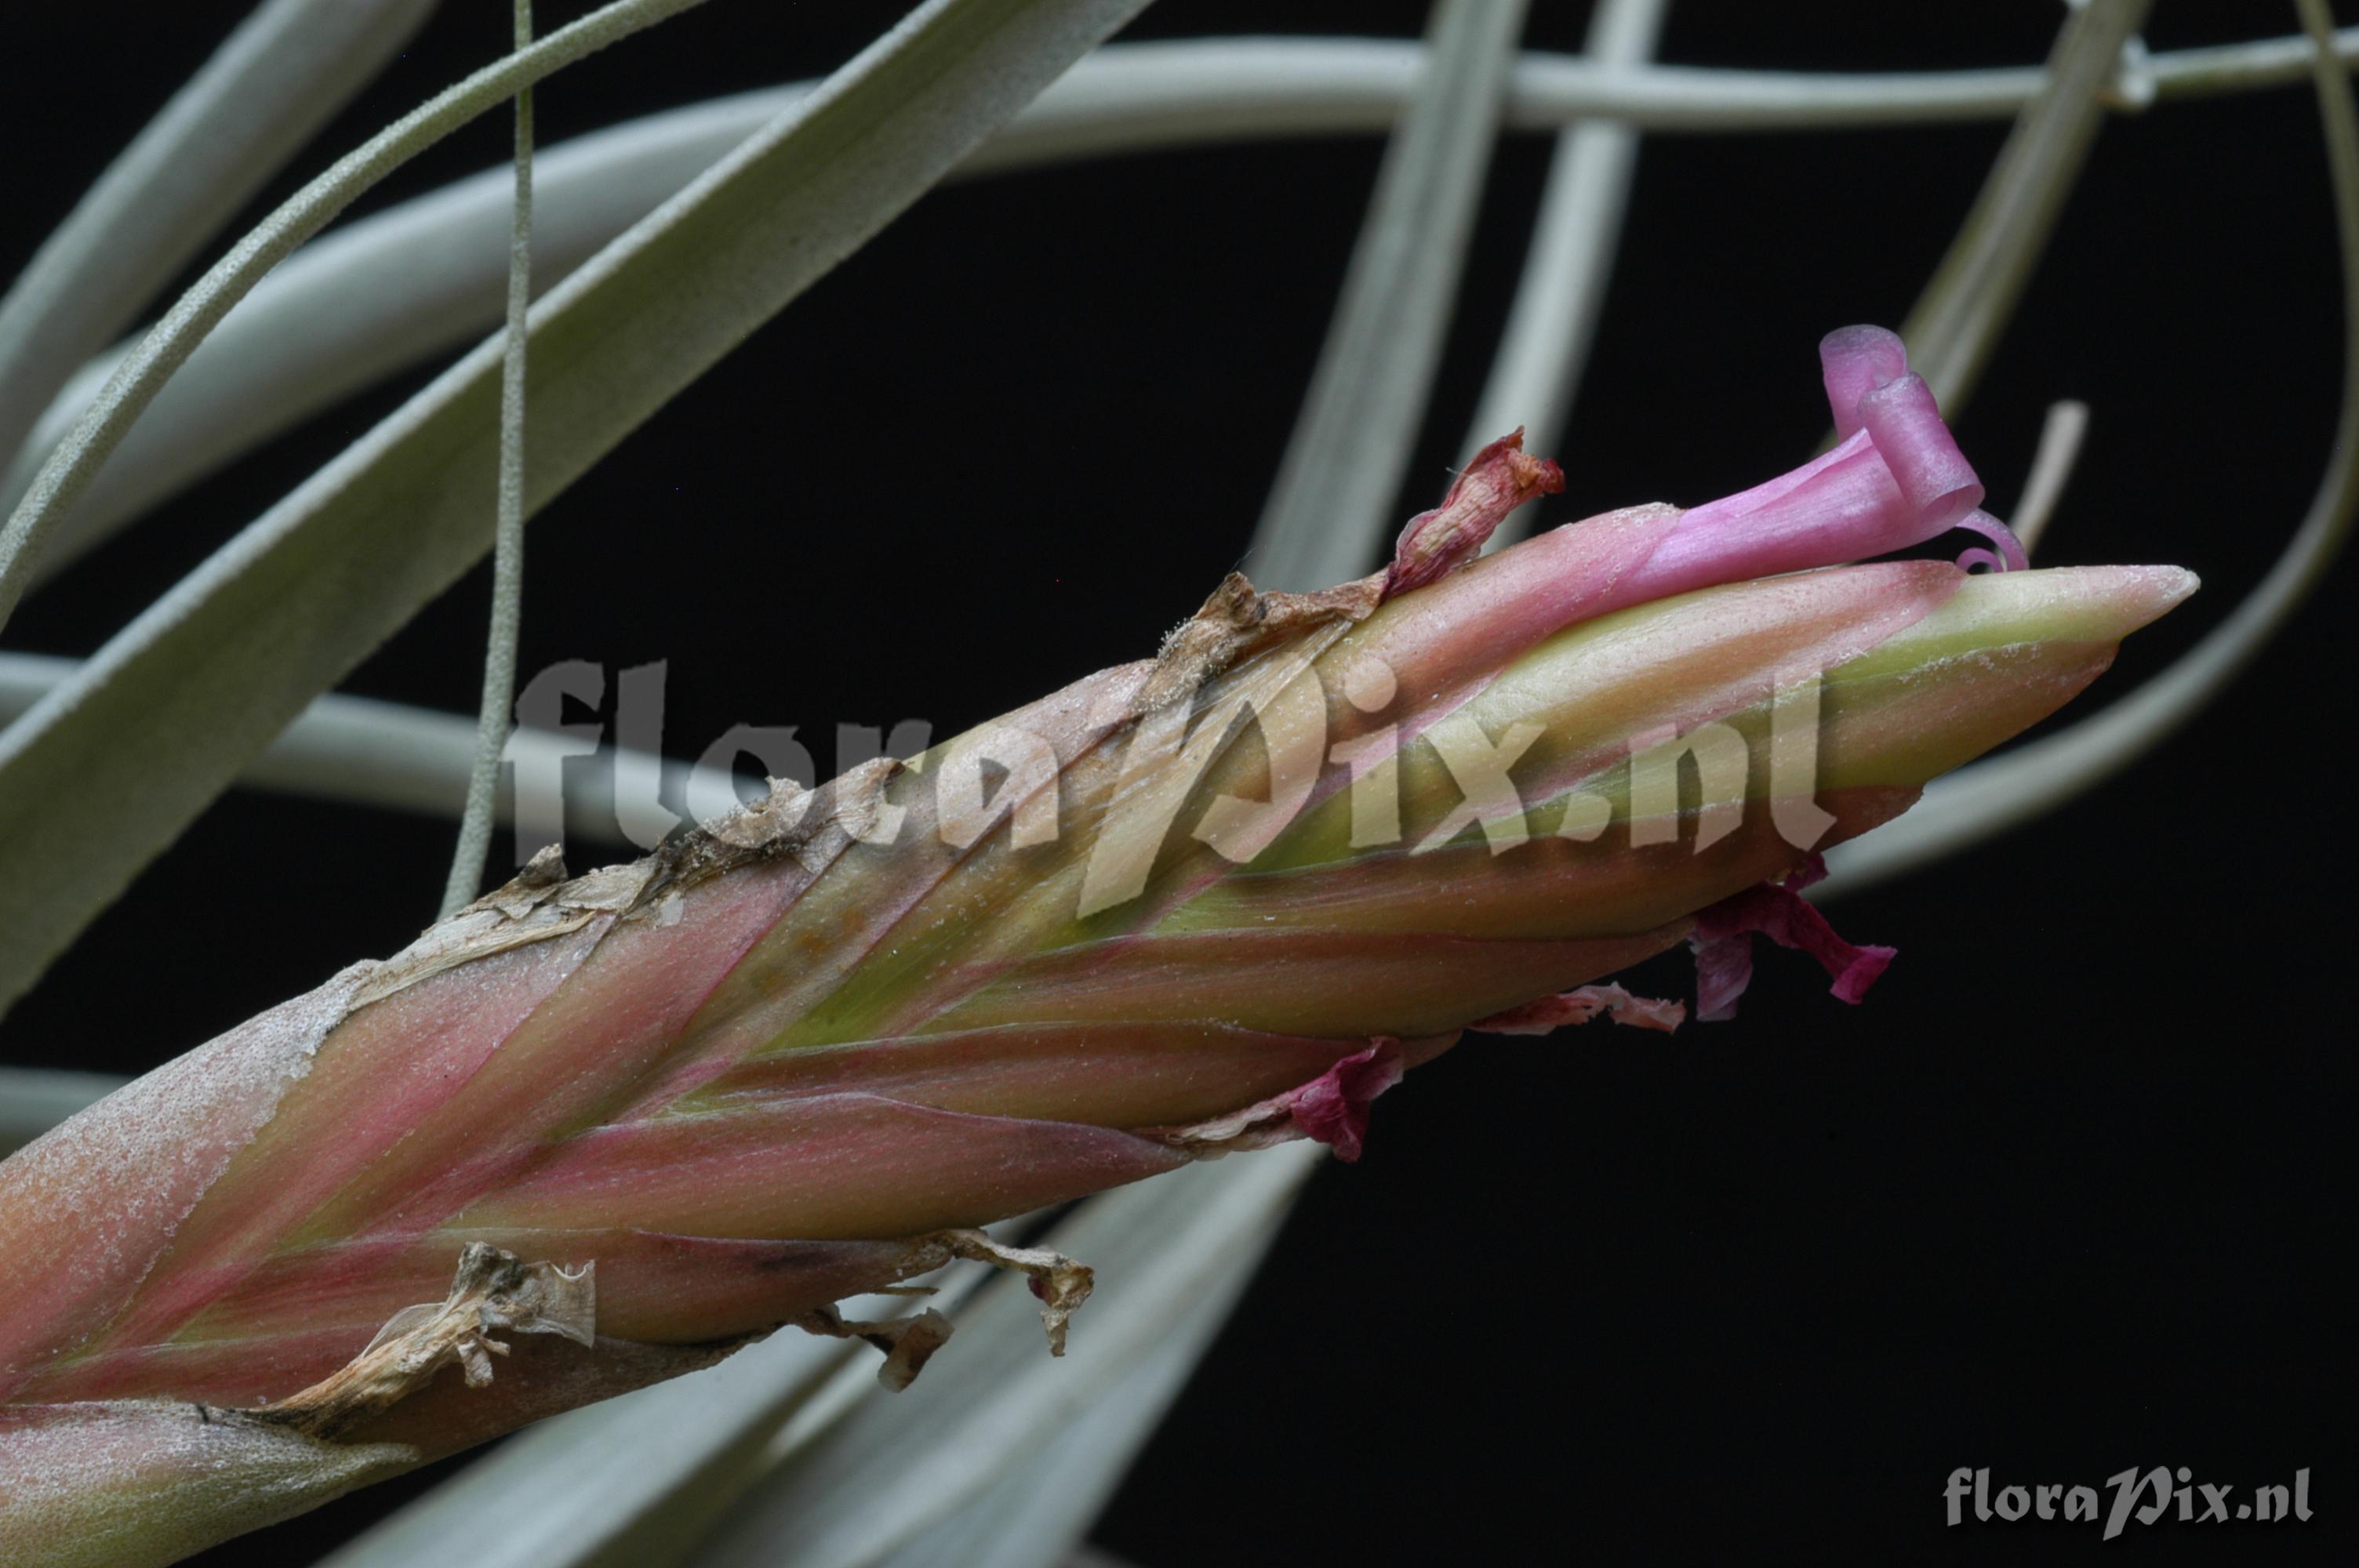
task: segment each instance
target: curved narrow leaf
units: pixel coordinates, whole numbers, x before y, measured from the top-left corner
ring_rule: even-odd
[[[1266,587],[1304,590],[1356,578],[1376,562],[1422,416],[1455,300],[1524,15],[1523,0],[1437,0],[1429,31],[1431,70],[1389,145],[1311,384],[1246,557],[1253,577]]]
[[[2050,234],[2105,113],[2104,93],[2117,77],[2124,49],[2143,23],[2151,0],[2089,0],[2072,9],[2050,57],[2046,84],[2019,117],[1963,225],[1901,330],[1912,369],[1925,377],[1940,405],[1953,416],[1971,393]]]
[[[237,777],[243,786],[437,816],[457,817],[463,805],[477,727],[473,719],[397,703],[331,694],[313,700]],[[616,779],[656,780],[658,800],[677,815],[687,815],[690,799],[719,798],[727,783],[718,769],[701,773],[685,762],[631,749],[604,746],[587,753],[565,736],[527,727],[514,731],[508,744],[508,759],[544,776],[561,777],[566,833],[612,846],[635,842],[617,819]],[[20,715],[81,669],[77,660],[0,652],[0,726]],[[504,783],[500,809],[507,811],[510,795]]]
[[[200,341],[264,275],[387,174],[467,122],[546,75],[704,0],[614,0],[611,4],[455,84],[374,136],[281,204],[199,280],[125,357],[97,398],[42,467],[0,532],[0,623],[5,623],[30,580],[49,535],[127,430]]]
[[[1627,124],[1594,120],[1579,123],[1560,135],[1518,287],[1484,391],[1461,449],[1470,455],[1507,430],[1524,427],[1528,450],[1556,454],[1594,331],[1618,244],[1637,149],[1638,132]],[[1639,63],[1652,53],[1668,0],[1603,0],[1591,22],[1587,58],[1612,67]],[[1528,531],[1527,516],[1510,516],[1484,548],[1494,553]]]
[[[2303,523],[2267,576],[2219,626],[2162,674],[2108,708],[2058,733],[1963,768],[1929,787],[1918,808],[1877,841],[1839,846],[1829,857],[1831,874],[1820,893],[1851,892],[1945,856],[2053,808],[2094,786],[2156,746],[2220,694],[2321,581],[2347,543],[2359,505],[2359,121],[2348,76],[2328,49],[2334,37],[2323,0],[2296,0],[2313,30],[2315,78],[2332,175],[2344,283],[2344,373],[2334,444],[2325,473]]]
[[[483,882],[489,854],[504,749],[512,730],[523,591],[527,349],[533,228],[533,99],[528,88],[515,98],[512,202],[505,305],[491,614],[478,708],[478,732],[467,794],[440,915],[447,919],[473,900]],[[514,48],[522,52],[533,40],[531,0],[513,0]]]
[[[134,427],[52,536],[38,575],[52,574],[146,509],[343,397],[478,338],[498,321],[503,305],[512,173],[503,166],[352,222],[309,243],[258,285],[196,351]],[[719,99],[587,135],[536,154],[535,269],[550,281],[564,276],[810,88],[797,87]],[[88,363],[53,403],[0,483],[0,501],[12,505],[105,383],[129,344]]]
[[[2007,523],[2027,553],[2037,551],[2076,462],[2091,414],[2087,404],[2066,399],[2049,406],[2022,492]]]
[[[94,184],[0,300],[0,452],[15,451],[41,410],[85,358],[119,332],[214,232],[371,78],[431,11],[435,0],[356,0],[328,5],[310,0],[268,0],[240,26]]]
[[[927,1539],[963,1509],[989,1509],[993,1490],[1064,1433],[1095,1425],[1098,1437],[1137,1444],[1152,1425],[1156,1399],[1121,1408],[1126,1387],[1168,1398],[1225,1319],[1302,1183],[1325,1157],[1316,1147],[1296,1143],[1243,1159],[1201,1164],[1093,1199],[1058,1228],[1054,1246],[1095,1266],[1101,1284],[1072,1328],[1066,1357],[1052,1361],[1038,1355],[1038,1307],[1018,1280],[988,1281],[959,1321],[958,1355],[939,1357],[918,1383],[897,1398],[866,1398],[851,1415],[823,1433],[783,1430],[772,1449],[782,1467],[758,1492],[746,1496],[691,1557],[702,1568],[741,1568],[786,1562],[806,1568],[868,1568],[906,1551],[923,1563]],[[1094,1504],[1121,1466],[1092,1465],[1079,1505]],[[1091,1506],[1040,1523],[1050,1539],[1095,1515]],[[1038,1562],[1038,1556],[991,1557],[969,1541],[965,1562]]]
[[[51,958],[318,693],[332,685],[484,552],[491,527],[499,342],[479,348],[216,553],[0,737],[0,1004],[19,996]],[[1146,0],[930,0],[808,98],[551,292],[535,312],[530,389],[537,427],[527,452],[527,506],[542,506],[690,381],[915,200],[990,130],[1145,5]]]
[[[2148,64],[2159,99],[2191,99],[2310,80],[2316,68],[2317,45],[2310,36],[2299,35],[2176,50],[2149,57]],[[2332,53],[2346,70],[2359,57],[2359,27],[2330,31]]]
[[[61,567],[150,506],[287,427],[380,379],[467,342],[498,319],[507,175],[490,171],[322,236],[276,270],[215,330],[132,430],[53,535],[37,576]],[[1266,38],[1117,44],[1083,61],[959,167],[962,176],[1115,153],[1230,140],[1382,131],[1395,122],[1417,89],[1420,46],[1380,40]],[[2037,68],[1922,75],[1782,73],[1656,67],[1601,68],[1584,60],[1526,52],[1510,78],[1507,127],[1546,131],[1587,116],[1639,130],[1723,132],[2006,116],[2019,110],[2043,81]],[[670,111],[577,138],[538,157],[537,266],[560,277],[810,87],[800,83]],[[2161,100],[2271,86],[2306,72],[2309,44],[2299,38],[2158,54],[2149,60]],[[121,350],[88,363],[53,404],[0,481],[0,504],[13,505],[120,362]],[[2359,27],[2339,36],[2344,58],[2359,57]]]
[[[883,1568],[1053,1568],[1069,1562],[1179,1393],[1234,1304],[1234,1290],[1204,1303],[1188,1303],[1180,1320],[1125,1376],[977,1497],[880,1561]],[[1237,1286],[1245,1283],[1249,1273],[1241,1264],[1234,1271]]]

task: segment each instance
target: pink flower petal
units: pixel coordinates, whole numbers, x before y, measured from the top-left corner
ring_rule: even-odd
[[[1823,381],[1838,437],[1846,439],[1863,427],[1858,406],[1864,395],[1907,374],[1907,351],[1901,338],[1888,330],[1870,325],[1858,325],[1840,329],[1823,337],[1820,346]]]
[[[1872,442],[1862,437],[1808,468],[1799,482],[1775,481],[1734,498],[1692,509],[1680,515],[1661,545],[1632,579],[1636,601],[1666,597],[1707,586],[1861,560],[1915,545],[1947,527],[1924,528]]]
[[[1779,881],[1762,884],[1699,913],[1690,940],[1698,973],[1698,1019],[1715,1022],[1734,1016],[1735,1002],[1748,984],[1752,973],[1751,940],[1754,934],[1765,935],[1779,946],[1809,952],[1832,977],[1832,994],[1855,1006],[1897,955],[1891,946],[1851,945],[1835,933],[1821,913],[1799,896],[1799,890],[1824,875],[1823,860],[1814,854],[1802,868]]]
[[[1954,525],[1980,504],[1984,489],[1940,414],[1930,388],[1921,377],[1910,374],[1864,394],[1858,404],[1861,421],[1897,482],[1926,538]]]
[[[1872,450],[1873,443],[1864,432],[1855,432],[1827,451],[1795,469],[1745,490],[1685,510],[1681,524],[1697,528],[1745,516],[1792,492],[1830,468]]]
[[[1483,1032],[1508,1035],[1534,1035],[1549,1033],[1558,1027],[1587,1023],[1603,1012],[1618,1023],[1668,1033],[1675,1031],[1686,1019],[1686,1008],[1682,1002],[1635,996],[1618,984],[1589,985],[1536,1000],[1476,1022],[1468,1027]]]
[[[1630,584],[1643,598],[1660,598],[1714,584],[1856,561],[1906,548],[1962,524],[1989,535],[2010,560],[2021,553],[1998,522],[1976,512],[1984,489],[1953,438],[1922,378],[1907,373],[1905,351],[1897,336],[1880,328],[1854,327],[1831,334],[1821,344],[1822,374],[1841,439],[1835,448],[1785,475],[1683,513]]]
[[[2026,548],[2008,525],[1990,514],[1977,508],[1960,520],[1957,527],[1980,534],[1991,540],[1995,549],[1970,548],[1959,557],[1956,564],[1966,568],[1984,564],[1998,571],[2027,569],[2029,564]]]
[[[1405,1070],[1399,1042],[1381,1037],[1361,1053],[1343,1058],[1318,1078],[1279,1098],[1296,1128],[1305,1136],[1335,1148],[1337,1159],[1356,1162],[1364,1149],[1370,1106],[1376,1098],[1399,1082]]]
[[[1442,1039],[1414,1042],[1406,1047],[1398,1038],[1374,1036],[1364,1049],[1339,1060],[1315,1079],[1227,1115],[1185,1125],[1139,1129],[1138,1135],[1194,1157],[1217,1157],[1229,1152],[1262,1149],[1305,1137],[1331,1145],[1343,1162],[1357,1161],[1364,1145],[1369,1105],[1400,1080],[1408,1066],[1423,1063],[1455,1042],[1455,1033]]]

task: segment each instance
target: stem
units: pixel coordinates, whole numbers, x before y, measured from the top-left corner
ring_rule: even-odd
[[[520,629],[525,514],[525,405],[532,215],[533,108],[528,86],[516,93],[515,171],[503,366],[493,596],[473,771],[440,914],[444,919],[473,901],[484,873],[492,827],[498,772],[509,729]],[[515,0],[515,49],[520,53],[530,48],[533,29],[530,0]]]

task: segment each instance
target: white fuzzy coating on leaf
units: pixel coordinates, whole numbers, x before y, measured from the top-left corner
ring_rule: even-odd
[[[16,1242],[11,1214],[49,1237],[71,1233],[77,1241],[76,1315],[92,1329],[100,1325],[147,1273],[174,1231],[237,1155],[270,1120],[289,1087],[309,1074],[320,1042],[346,1016],[373,965],[353,965],[313,990],[296,997],[146,1076],[47,1133],[10,1160],[0,1176],[0,1249]],[[136,1183],[114,1180],[125,1170],[142,1173]],[[11,1362],[0,1365],[0,1377],[27,1369]]]
[[[399,1444],[331,1444],[280,1429],[225,1421],[188,1402],[126,1400],[16,1408],[0,1412],[0,1563],[39,1563],[58,1568],[136,1568],[170,1563],[235,1534],[280,1520],[420,1462],[418,1451]]]

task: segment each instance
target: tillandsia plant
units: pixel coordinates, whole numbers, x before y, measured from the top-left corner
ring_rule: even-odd
[[[28,265],[0,308],[0,622],[58,566],[244,450],[394,371],[481,342],[85,660],[0,653],[1,1009],[236,779],[464,818],[441,922],[92,1104],[95,1075],[1,1072],[0,1175],[0,1563],[161,1563],[551,1415],[355,1552],[360,1563],[804,1562],[826,1568],[1060,1563],[1234,1303],[1318,1148],[1358,1160],[1383,1095],[1468,1033],[1690,1029],[1735,1011],[1764,939],[1822,968],[1837,1003],[1862,1002],[1896,954],[1842,937],[1805,892],[1918,862],[2089,787],[2213,696],[2332,560],[2359,491],[2359,403],[2345,399],[2335,465],[2278,571],[2174,671],[2092,721],[1973,763],[2067,702],[2196,583],[2175,567],[2028,568],[2079,425],[2057,416],[2011,531],[1942,420],[1973,386],[2106,112],[2314,75],[2344,225],[2349,314],[2359,318],[2359,130],[2325,0],[2297,0],[2310,38],[2147,54],[2145,0],[2077,0],[2044,69],[1848,79],[1650,67],[1665,0],[1600,0],[1582,59],[1529,47],[1519,0],[1435,0],[1426,39],[1107,40],[1147,0],[928,0],[830,78],[691,105],[534,153],[535,84],[701,0],[610,0],[539,34],[513,0],[515,49],[389,125],[288,198],[136,341],[105,343],[425,18],[431,0],[266,0]],[[945,178],[1154,146],[1340,131],[1389,136],[1332,330],[1247,561],[1149,656],[818,789],[787,780],[626,863],[573,875],[552,850],[477,899],[504,753],[521,829],[527,760],[569,753],[513,697],[525,522],[756,329]],[[1719,502],[1622,508],[1513,542],[1565,481],[1556,464],[1640,134],[2014,116],[1991,181],[1904,330],[1847,328],[1820,345],[1833,439],[1819,459]],[[1501,131],[1561,129],[1526,269],[1456,481],[1386,547]],[[481,720],[325,696],[489,549],[496,566]],[[515,164],[307,240],[402,163],[473,117],[515,104]],[[615,841],[658,842],[622,821],[622,773],[666,774],[617,709]],[[864,611],[895,589],[884,572],[828,583]],[[1102,506],[1095,487],[1060,482],[1040,505]],[[1702,464],[1715,454],[1701,421],[1670,419]]]
[[[122,1090],[0,1165],[0,1251],[13,1260],[0,1314],[0,1543],[93,1563],[161,1560],[553,1412],[706,1365],[784,1325],[877,1343],[888,1382],[905,1383],[944,1337],[939,1314],[847,1321],[833,1304],[972,1258],[1030,1275],[1056,1350],[1092,1280],[1082,1263],[995,1241],[978,1227],[1205,1159],[1306,1136],[1356,1158],[1375,1098],[1470,1030],[1526,1033],[1595,1016],[1675,1028],[1683,1004],[1634,996],[1607,977],[1685,941],[1696,948],[1701,1012],[1724,1017],[1744,986],[1755,934],[1809,951],[1856,1002],[1892,954],[1843,942],[1798,894],[1821,850],[1905,811],[1924,783],[2048,715],[2106,667],[2119,641],[2195,586],[2169,567],[2028,570],[1890,332],[1854,329],[1821,350],[1842,441],[1804,468],[1708,506],[1626,508],[1477,555],[1506,514],[1562,482],[1512,434],[1483,450],[1437,508],[1409,522],[1386,570],[1316,594],[1260,593],[1233,575],[1151,659],[1102,672],[909,760],[867,765],[815,792],[790,784],[634,862],[568,878],[551,852],[387,961],[362,964]],[[1857,564],[1965,527],[1983,575],[1937,558]]]

